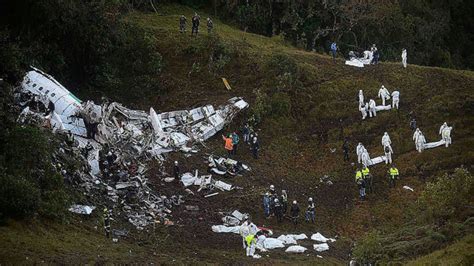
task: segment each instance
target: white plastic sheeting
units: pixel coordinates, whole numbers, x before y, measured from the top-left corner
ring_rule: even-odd
[[[428,149],[437,147],[445,145],[447,143],[443,140],[439,140],[441,141],[426,143],[423,145],[423,149]]]
[[[218,233],[232,233],[239,234],[239,232],[240,226],[232,226],[218,225],[214,225],[211,227],[213,232]]]
[[[303,240],[308,238],[306,234],[301,234],[297,235],[295,234],[288,234],[285,236],[291,237],[296,240]]]
[[[329,245],[327,243],[324,243],[320,244],[314,244],[313,246],[314,250],[318,251],[316,252],[321,252],[329,250]]]
[[[324,242],[325,243],[329,241],[330,242],[335,242],[336,240],[332,238],[328,238],[324,237],[321,233],[317,232],[317,233],[312,235],[311,237],[311,241],[312,240],[320,242]]]
[[[378,105],[380,106],[375,106],[375,109],[377,112],[387,110],[391,110],[392,106],[391,108],[391,105],[384,105],[386,106],[382,105]]]
[[[297,242],[293,237],[286,235],[282,235],[277,238],[277,239],[281,241],[285,244],[287,245],[290,244],[295,244],[296,246]]]
[[[279,240],[275,238],[266,238],[263,245],[265,249],[270,250],[268,249],[284,248],[284,244],[283,241]]]
[[[286,249],[285,252],[292,253],[303,253],[308,249],[302,246],[296,245],[293,246],[291,246]]]

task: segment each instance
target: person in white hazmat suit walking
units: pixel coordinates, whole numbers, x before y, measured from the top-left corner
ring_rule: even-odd
[[[358,161],[359,165],[361,163],[362,155],[362,154],[365,150],[365,148],[362,143],[359,142],[359,143],[356,148],[356,152],[358,159]]]
[[[407,66],[407,51],[406,49],[402,49],[402,55],[401,53],[402,63],[402,64],[405,69]]]
[[[361,112],[362,116],[362,121],[363,119],[364,121],[367,116],[367,109],[368,105],[367,103],[364,105],[365,104],[359,105],[359,111]]]
[[[420,129],[418,128],[417,127],[413,135],[413,138],[412,138],[415,143],[417,143],[418,138],[421,133]]]
[[[444,122],[441,126],[439,130],[439,135],[443,136],[442,135],[442,131],[443,133],[444,128],[448,127],[447,122]]]
[[[385,132],[382,138],[381,142],[383,146],[384,147],[390,145],[391,145],[392,142],[391,141],[389,134],[386,132]]]
[[[372,99],[371,98],[368,104],[369,114],[370,117],[376,116],[376,104],[374,100]]]
[[[370,156],[367,150],[364,147],[364,152],[363,152],[361,157],[362,163],[363,165],[367,167],[371,165],[372,164],[371,161]]]
[[[385,106],[385,100],[389,100],[390,98],[390,94],[388,90],[388,89],[385,88],[383,84],[379,90],[378,95],[378,97],[382,99],[382,105]]]
[[[416,148],[419,153],[421,153],[424,149],[424,144],[426,144],[426,140],[424,136],[420,130],[418,137],[416,139]]]
[[[393,150],[390,144],[385,146],[384,147],[385,159],[385,163],[387,164],[392,163],[392,158]]]
[[[451,134],[452,127],[447,126],[443,128],[442,133],[442,138],[445,142],[445,147],[448,147],[451,143],[451,138],[450,134]]]
[[[248,222],[248,220],[245,220],[240,226],[239,230],[239,234],[240,234],[242,238],[243,248],[245,249],[247,247],[246,242],[246,237],[250,234],[250,230]]]
[[[400,95],[399,91],[393,91],[391,95],[392,95],[392,109],[395,109],[396,106],[396,109],[399,109],[399,105]]]
[[[359,90],[359,94],[358,96],[359,102],[359,106],[364,105],[364,98],[363,91],[361,90]]]

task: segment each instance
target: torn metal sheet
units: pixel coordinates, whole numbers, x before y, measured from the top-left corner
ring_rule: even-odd
[[[216,181],[214,184],[215,187],[222,190],[223,191],[228,191],[232,190],[232,185],[229,184],[222,181]]]
[[[68,209],[69,211],[74,213],[81,214],[90,215],[95,208],[97,207],[93,206],[81,205],[74,204],[76,205],[73,205]]]

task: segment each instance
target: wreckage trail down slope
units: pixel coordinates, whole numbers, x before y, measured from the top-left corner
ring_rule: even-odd
[[[238,210],[249,213],[256,224],[272,228],[277,236],[284,233],[322,233],[326,236],[338,238],[329,251],[321,254],[323,258],[318,258],[313,250],[307,252],[310,256],[285,254],[282,250],[269,253],[261,259],[262,263],[341,263],[350,259],[349,254],[353,243],[371,229],[383,226],[400,227],[405,223],[403,210],[416,199],[425,186],[424,181],[463,165],[472,171],[474,142],[474,119],[473,72],[450,70],[409,65],[407,69],[403,69],[400,63],[385,63],[360,69],[344,65],[343,59],[333,63],[330,57],[296,49],[285,44],[279,37],[269,38],[240,31],[215,19],[215,35],[208,36],[203,23],[198,38],[190,38],[190,32],[181,35],[177,30],[179,15],[184,14],[188,17],[188,31],[193,9],[176,5],[160,6],[161,14],[147,13],[132,13],[125,19],[150,33],[166,64],[160,76],[162,91],[157,95],[150,95],[138,102],[122,103],[146,110],[151,106],[158,112],[186,109],[205,104],[217,105],[234,96],[241,96],[250,103],[250,108],[266,110],[258,127],[261,147],[261,158],[254,161],[246,145],[241,144],[236,158],[249,165],[253,171],[244,175],[222,180],[243,188],[204,199],[201,193],[186,197],[186,205],[197,205],[201,211],[189,212],[181,205],[170,215],[175,226],[165,227],[158,225],[143,232],[132,231],[130,238],[115,244],[102,242],[98,215],[87,218],[80,230],[65,225],[56,233],[61,234],[74,229],[75,239],[93,239],[76,262],[139,262],[160,261],[189,263],[204,262],[255,262],[244,257],[240,236],[228,234],[214,234],[210,225],[221,224],[219,212]],[[403,177],[395,189],[388,190],[385,165],[378,165],[370,169],[374,175],[375,192],[368,195],[367,202],[359,202],[357,189],[353,181],[355,167],[342,161],[342,137],[347,137],[351,143],[350,161],[356,162],[355,147],[361,141],[372,155],[383,154],[380,139],[385,131],[389,132],[395,154],[393,158]],[[296,229],[287,220],[279,225],[274,218],[266,220],[263,215],[261,194],[265,192],[270,184],[274,184],[277,190],[287,189],[290,201],[297,200],[304,211],[308,197],[314,197],[316,205],[316,224],[307,224],[301,219]],[[185,194],[183,186],[175,183],[165,183],[162,178],[171,175],[173,160],[180,160],[184,172],[198,170],[201,174],[207,171],[206,154],[226,155],[221,138],[219,133],[200,147],[200,153],[187,158],[181,153],[171,153],[165,164],[165,174],[156,166],[150,170],[150,182],[161,194]],[[22,242],[9,241],[11,248],[29,247],[30,251],[20,251],[36,260],[42,260],[68,263],[75,246],[67,242],[62,250],[47,242],[40,247],[28,243],[41,240],[42,230],[33,231],[28,238],[21,228],[13,228]],[[391,91],[397,89],[401,92],[400,110],[380,112],[376,117],[362,121],[357,108],[357,91],[362,88],[366,99],[375,98],[382,83]],[[427,150],[420,154],[415,151],[409,124],[409,112],[414,114],[428,141],[439,140],[438,127],[445,121],[454,126],[452,147]],[[296,70],[290,69],[291,77],[280,75],[275,68],[286,66],[287,62],[273,64],[279,54],[297,64]],[[251,110],[239,116],[221,133],[228,133],[241,127],[246,118],[257,111]],[[231,92],[225,89],[220,77],[226,77],[232,87]],[[111,246],[97,251],[91,250],[94,244]],[[118,221],[112,226],[127,227],[127,221]],[[403,184],[412,187],[415,193],[402,189]],[[11,261],[25,261],[9,254]],[[4,238],[12,239],[16,236],[3,234]],[[106,95],[113,100],[120,92],[115,95]],[[200,12],[201,19],[208,16]],[[41,249],[49,252],[35,252]]]

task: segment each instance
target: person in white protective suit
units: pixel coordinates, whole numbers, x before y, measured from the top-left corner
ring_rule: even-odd
[[[246,246],[246,237],[250,234],[250,230],[249,225],[247,220],[245,220],[240,226],[239,230],[239,234],[241,235],[243,243],[243,247],[245,250]]]
[[[372,99],[371,98],[368,104],[368,109],[370,118],[371,117],[376,116],[376,104],[374,100]]]
[[[359,90],[359,94],[358,96],[359,102],[359,106],[364,105],[364,98],[363,91],[361,90]]]
[[[359,143],[356,148],[356,152],[358,159],[358,163],[361,163],[362,154],[365,150],[365,148],[362,144],[362,143],[359,142]]]
[[[363,165],[367,167],[371,165],[371,161],[370,156],[367,150],[364,147],[364,152],[362,154],[362,159],[361,157],[362,163]]]
[[[452,128],[452,127],[447,126],[443,128],[442,134],[442,138],[445,142],[445,147],[448,147],[452,140],[451,141],[451,136],[450,136]]]
[[[362,116],[362,120],[365,120],[366,116],[367,118],[368,105],[367,103],[364,105],[365,104],[359,105],[359,111],[361,112]]]
[[[417,143],[418,137],[421,133],[420,129],[418,128],[417,127],[413,135],[413,140],[416,144]]]
[[[388,89],[385,88],[383,84],[379,90],[378,95],[378,97],[382,99],[382,105],[386,106],[385,105],[385,100],[389,100],[390,98],[390,94],[388,90]]]
[[[402,49],[402,55],[401,53],[402,60],[402,64],[405,69],[407,66],[407,51],[406,49]]]
[[[385,146],[384,147],[385,159],[385,163],[387,164],[392,163],[392,158],[393,150],[390,144]]]
[[[257,242],[257,236],[255,235],[249,234],[246,238],[246,256],[251,257],[252,257],[255,255],[255,251]]]
[[[383,147],[391,145],[392,142],[391,141],[390,137],[387,132],[385,132],[382,138],[381,142],[383,146]]]
[[[424,136],[421,132],[421,130],[418,137],[417,136],[416,144],[416,148],[419,153],[421,153],[424,149],[424,144],[426,144],[426,140]]]
[[[449,126],[447,124],[445,121],[441,126],[439,130],[439,135],[442,135],[443,129]]]
[[[392,97],[392,109],[395,109],[396,106],[396,109],[399,109],[399,99],[400,95],[399,91],[393,91],[391,95]]]

